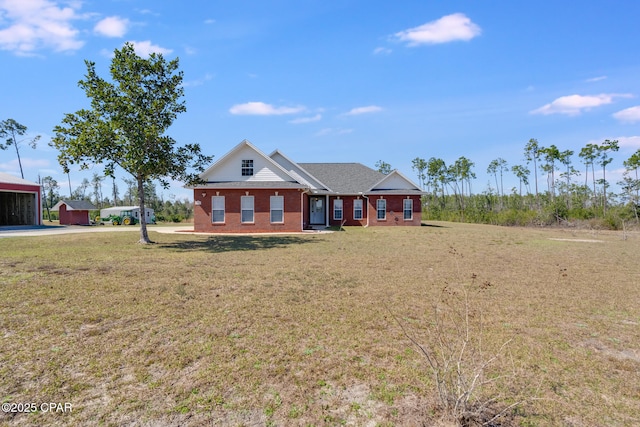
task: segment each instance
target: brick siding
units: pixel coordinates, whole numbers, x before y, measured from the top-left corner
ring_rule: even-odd
[[[196,205],[194,209],[194,230],[198,232],[245,233],[286,232],[297,232],[302,230],[302,203],[303,193],[297,189],[253,189],[249,190],[241,189],[194,189],[194,198]],[[276,194],[284,197],[284,223],[270,223],[270,196],[274,196]],[[225,223],[212,223],[212,197],[217,195],[225,197]],[[250,223],[241,223],[241,197],[246,195],[254,196],[254,221]]]

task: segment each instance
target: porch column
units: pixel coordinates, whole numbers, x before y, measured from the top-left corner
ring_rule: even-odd
[[[328,227],[329,225],[329,213],[330,209],[329,200],[329,195],[325,195],[325,227]]]

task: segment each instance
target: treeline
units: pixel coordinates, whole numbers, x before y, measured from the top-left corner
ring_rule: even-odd
[[[524,163],[511,165],[504,159],[499,157],[491,161],[486,170],[495,182],[495,188],[491,186],[479,194],[473,194],[472,184],[476,177],[474,170],[475,163],[463,156],[448,166],[442,159],[432,157],[428,160],[417,157],[412,162],[412,168],[417,175],[419,184],[428,194],[423,197],[423,219],[484,223],[500,225],[531,225],[572,224],[584,222],[593,227],[620,229],[631,223],[638,224],[638,209],[640,201],[640,181],[638,177],[640,166],[640,149],[623,162],[625,169],[622,180],[617,182],[620,193],[611,192],[611,184],[607,179],[607,167],[614,159],[613,154],[619,150],[619,143],[615,140],[606,140],[601,144],[588,144],[577,153],[584,175],[574,166],[575,152],[571,150],[562,151],[554,145],[547,147],[541,146],[536,139],[531,139],[524,147]],[[504,180],[508,173],[518,179],[519,185],[506,192],[504,188]],[[538,185],[543,179],[546,185]]]
[[[92,179],[84,178],[80,185],[70,192],[70,197],[61,195],[62,187],[56,180],[49,176],[42,178],[41,183],[43,190],[43,199],[46,218],[50,220],[58,219],[57,214],[49,211],[60,199],[83,200],[89,201],[99,209],[95,212],[90,213],[92,218],[96,216],[101,208],[116,206],[133,206],[138,204],[138,190],[134,179],[122,179],[124,184],[121,188],[115,179],[109,179],[94,173]],[[154,182],[147,182],[144,186],[146,207],[153,209],[155,213],[156,221],[163,222],[181,222],[190,220],[193,216],[193,204],[189,199],[179,200],[165,200],[162,194],[158,195],[156,186]]]

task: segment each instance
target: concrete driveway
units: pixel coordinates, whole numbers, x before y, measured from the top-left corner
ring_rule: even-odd
[[[139,226],[117,226],[106,225],[102,226],[6,226],[0,227],[0,238],[32,236],[40,236],[66,234],[81,233],[112,232],[140,232]],[[166,226],[148,225],[147,230],[162,233],[188,232],[194,229],[192,225],[180,226]]]

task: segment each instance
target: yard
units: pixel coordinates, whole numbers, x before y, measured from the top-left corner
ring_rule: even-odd
[[[470,325],[476,360],[496,359],[486,367],[481,378],[491,381],[475,391],[480,403],[496,397],[490,408],[496,414],[505,409],[502,425],[543,426],[630,426],[640,424],[640,235],[608,232],[504,228],[468,224],[434,223],[426,227],[349,229],[331,234],[248,236],[205,236],[150,233],[157,245],[136,245],[137,233],[97,233],[0,239],[0,397],[3,403],[35,403],[39,411],[26,414],[0,413],[1,425],[243,425],[250,426],[273,425],[447,425],[429,362],[410,338],[437,354],[461,337],[452,331],[461,324],[438,330],[447,308],[470,314],[461,326]],[[44,403],[69,404],[72,410],[41,410]]]

